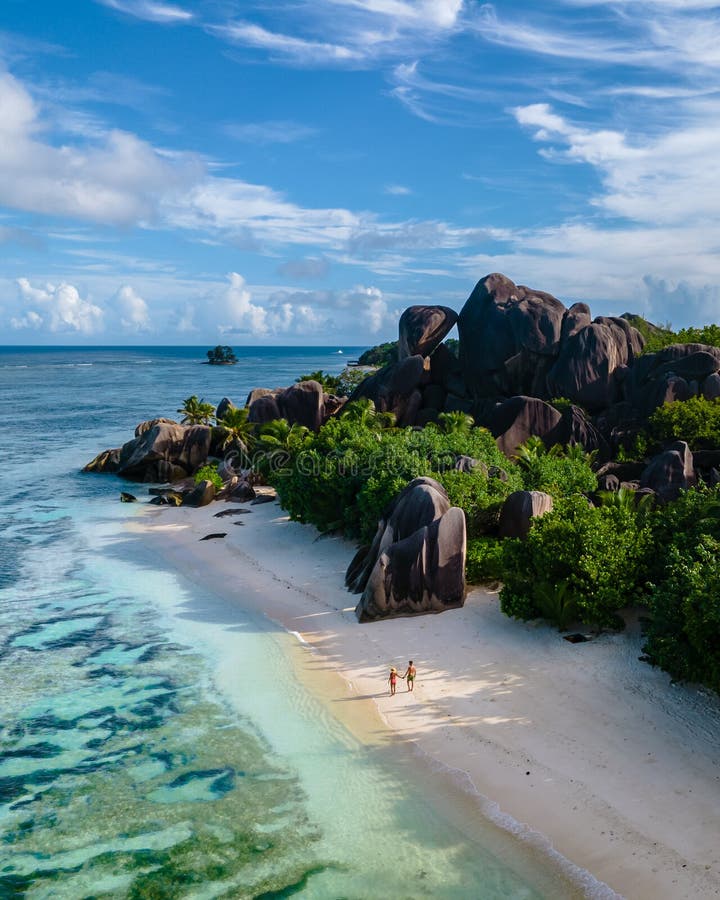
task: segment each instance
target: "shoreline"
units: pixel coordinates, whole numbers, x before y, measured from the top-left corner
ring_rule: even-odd
[[[151,538],[153,549],[183,575],[199,582],[230,604],[238,602],[280,624],[309,656],[305,672],[319,692],[345,726],[364,742],[399,741],[411,745],[477,799],[486,816],[521,836],[544,855],[555,854],[628,898],[690,898],[720,896],[720,832],[716,811],[720,793],[720,701],[694,688],[670,685],[668,676],[639,661],[639,634],[605,635],[583,644],[571,645],[549,626],[515,622],[500,614],[496,595],[478,589],[470,592],[464,608],[433,615],[359,625],[354,616],[355,597],[344,590],[343,577],[354,547],[335,537],[319,537],[313,528],[290,522],[276,503],[254,506],[241,528],[233,527],[234,519],[214,520],[219,504],[193,510],[162,508],[135,520],[129,527]],[[415,694],[388,695],[384,681],[390,663],[402,668],[413,657],[419,670]],[[225,540],[198,542],[202,535],[227,530]],[[588,897],[611,894],[598,883],[587,887]]]

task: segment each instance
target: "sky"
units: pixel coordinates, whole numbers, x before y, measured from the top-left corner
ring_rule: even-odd
[[[467,0],[4,0],[0,6],[0,344],[370,345],[396,337],[398,316],[408,305],[440,303],[459,310],[479,279],[494,271],[566,302],[587,301],[595,315],[636,312],[674,327],[720,321],[720,0],[556,0],[483,3]]]

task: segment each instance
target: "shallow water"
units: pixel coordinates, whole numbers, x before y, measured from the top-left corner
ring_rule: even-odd
[[[79,468],[101,450],[128,440],[137,421],[159,415],[173,416],[184,397],[194,393],[216,404],[225,394],[240,403],[252,387],[287,384],[306,370],[340,371],[343,359],[329,350],[296,349],[246,352],[236,368],[199,366],[203,350],[145,349],[0,350],[0,467],[2,487],[0,590],[0,896],[32,898],[131,897],[436,897],[531,898],[549,895],[547,868],[532,869],[520,844],[515,861],[504,844],[444,815],[411,766],[399,767],[386,750],[359,743],[293,672],[294,639],[267,620],[240,609],[220,625],[203,625],[189,610],[216,605],[217,600],[165,568],[139,536],[131,537],[124,526],[143,511],[116,501],[125,484],[110,476],[81,475]],[[215,661],[231,645],[236,689],[219,691]]]

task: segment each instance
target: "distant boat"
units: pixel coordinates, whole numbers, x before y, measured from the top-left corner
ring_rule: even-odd
[[[343,354],[343,351],[341,350],[339,350],[335,352],[338,354],[341,355]]]

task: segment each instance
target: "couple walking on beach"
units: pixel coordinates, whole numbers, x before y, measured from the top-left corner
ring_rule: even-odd
[[[412,692],[414,687],[414,682],[416,675],[416,669],[412,660],[410,660],[405,673],[400,677],[395,667],[391,667],[389,676],[390,694],[395,696],[396,690],[396,686],[398,677],[406,678],[408,692]]]

